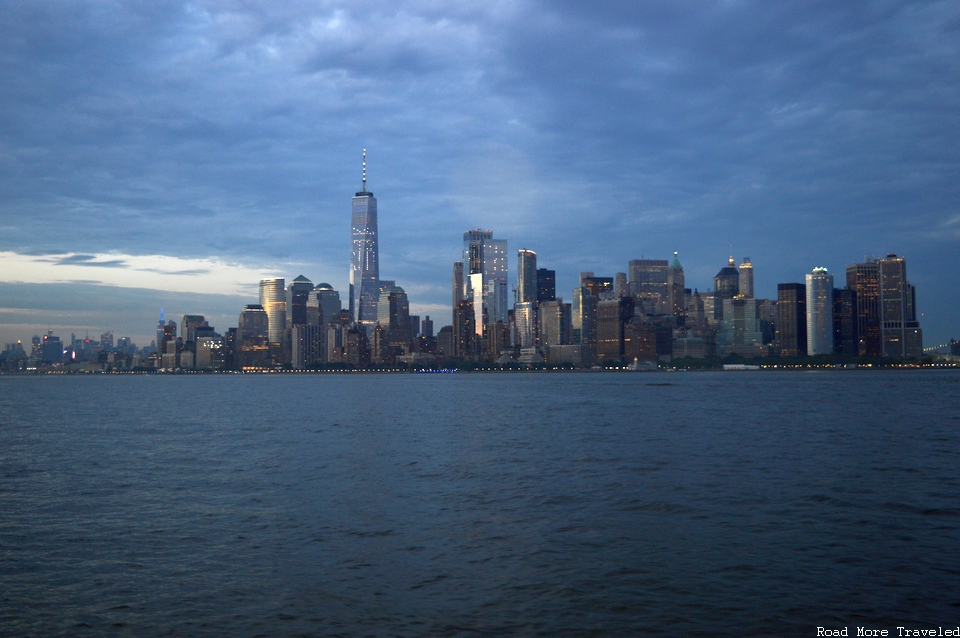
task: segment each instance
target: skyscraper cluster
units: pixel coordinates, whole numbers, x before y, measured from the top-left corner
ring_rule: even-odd
[[[517,250],[514,286],[511,290],[507,241],[484,229],[466,230],[462,237],[461,258],[452,266],[451,323],[434,333],[433,320],[412,315],[406,292],[395,281],[380,278],[377,200],[367,188],[366,152],[364,148],[361,187],[351,201],[351,254],[346,309],[338,292],[328,283],[316,284],[301,274],[287,284],[282,276],[259,281],[259,303],[244,306],[234,327],[219,335],[202,315],[184,315],[179,327],[160,310],[155,351],[144,364],[160,369],[258,369],[428,365],[456,361],[562,365],[577,367],[604,365],[651,365],[681,359],[832,356],[848,360],[860,358],[919,359],[922,354],[922,332],[917,319],[915,288],[908,282],[905,259],[894,254],[847,266],[845,287],[836,287],[833,274],[818,266],[799,283],[778,283],[776,300],[755,298],[754,265],[748,256],[737,266],[733,256],[719,269],[708,292],[688,288],[678,253],[670,259],[629,259],[625,271],[603,275],[582,271],[567,301],[557,295],[556,272],[540,266],[537,253],[527,247]],[[29,359],[51,363],[124,355],[113,344],[88,347],[74,337],[68,349],[52,333],[35,339]],[[24,348],[7,348],[17,356]]]

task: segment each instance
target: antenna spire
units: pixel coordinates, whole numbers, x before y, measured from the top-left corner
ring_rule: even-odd
[[[362,192],[366,192],[366,150],[364,147],[363,151],[362,168]]]

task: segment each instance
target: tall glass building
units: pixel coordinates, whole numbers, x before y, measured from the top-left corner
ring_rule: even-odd
[[[826,268],[818,267],[813,269],[812,273],[806,275],[806,308],[807,330],[807,354],[810,356],[826,354],[832,354],[834,350],[833,299],[833,275],[829,274]]]
[[[268,318],[268,339],[270,343],[282,343],[286,321],[286,303],[285,278],[268,278],[260,281],[259,292],[260,305],[265,311]]]
[[[508,313],[508,294],[507,241],[492,239],[492,231],[476,229],[463,233],[463,272],[465,286],[470,289],[464,291],[464,298],[475,300],[475,317],[478,334],[481,330],[481,316],[487,325],[499,321],[506,324]],[[482,308],[478,308],[476,300],[482,300]]]
[[[371,327],[376,323],[380,290],[379,277],[377,204],[373,193],[366,190],[366,165],[364,148],[363,163],[362,190],[356,193],[352,200],[352,245],[351,268],[349,280],[349,308],[352,321]]]

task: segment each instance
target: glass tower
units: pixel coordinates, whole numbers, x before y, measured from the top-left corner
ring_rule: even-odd
[[[482,330],[481,317],[485,323],[507,322],[508,307],[507,264],[507,241],[492,239],[492,231],[478,229],[465,232],[463,236],[463,267],[464,285],[470,289],[465,291],[464,298],[473,298],[475,307],[475,318],[478,333]]]
[[[286,309],[285,278],[269,278],[260,281],[259,290],[260,305],[265,311],[269,321],[268,337],[269,343],[282,343],[286,319]]]
[[[812,273],[806,275],[806,309],[807,331],[807,354],[810,356],[826,354],[832,354],[834,350],[833,299],[833,275],[829,274],[826,268],[818,267],[813,269]]]
[[[356,193],[352,200],[352,245],[351,268],[349,280],[349,308],[352,321],[371,327],[376,323],[380,289],[379,280],[377,202],[373,193],[366,190],[366,162],[364,148],[363,159],[362,190]]]

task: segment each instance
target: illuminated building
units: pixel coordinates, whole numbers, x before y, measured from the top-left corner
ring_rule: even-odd
[[[686,304],[685,281],[683,268],[679,261],[677,252],[674,252],[674,256],[667,273],[667,287],[668,293],[667,314],[672,314],[675,320],[675,326],[683,326],[685,323],[685,312]]]
[[[269,278],[259,281],[259,295],[260,305],[266,313],[268,320],[268,339],[270,343],[282,344],[286,321],[285,278]]]
[[[371,328],[375,324],[380,291],[379,274],[377,201],[373,193],[366,190],[366,163],[364,150],[363,158],[362,189],[352,198],[352,243],[351,266],[349,281],[349,308],[351,321]]]
[[[500,322],[506,324],[508,320],[508,294],[507,241],[492,239],[492,231],[476,229],[463,233],[463,273],[465,286],[464,298],[471,300],[474,306],[474,317],[477,323],[477,334],[483,334],[485,325]]]
[[[746,297],[750,298],[754,297],[754,276],[752,263],[749,257],[745,257],[739,267],[738,293]]]
[[[833,314],[833,276],[827,272],[826,268],[818,267],[813,269],[812,273],[806,275],[806,309],[807,331],[807,352],[808,356],[832,354],[834,349],[833,339],[834,335]]]

